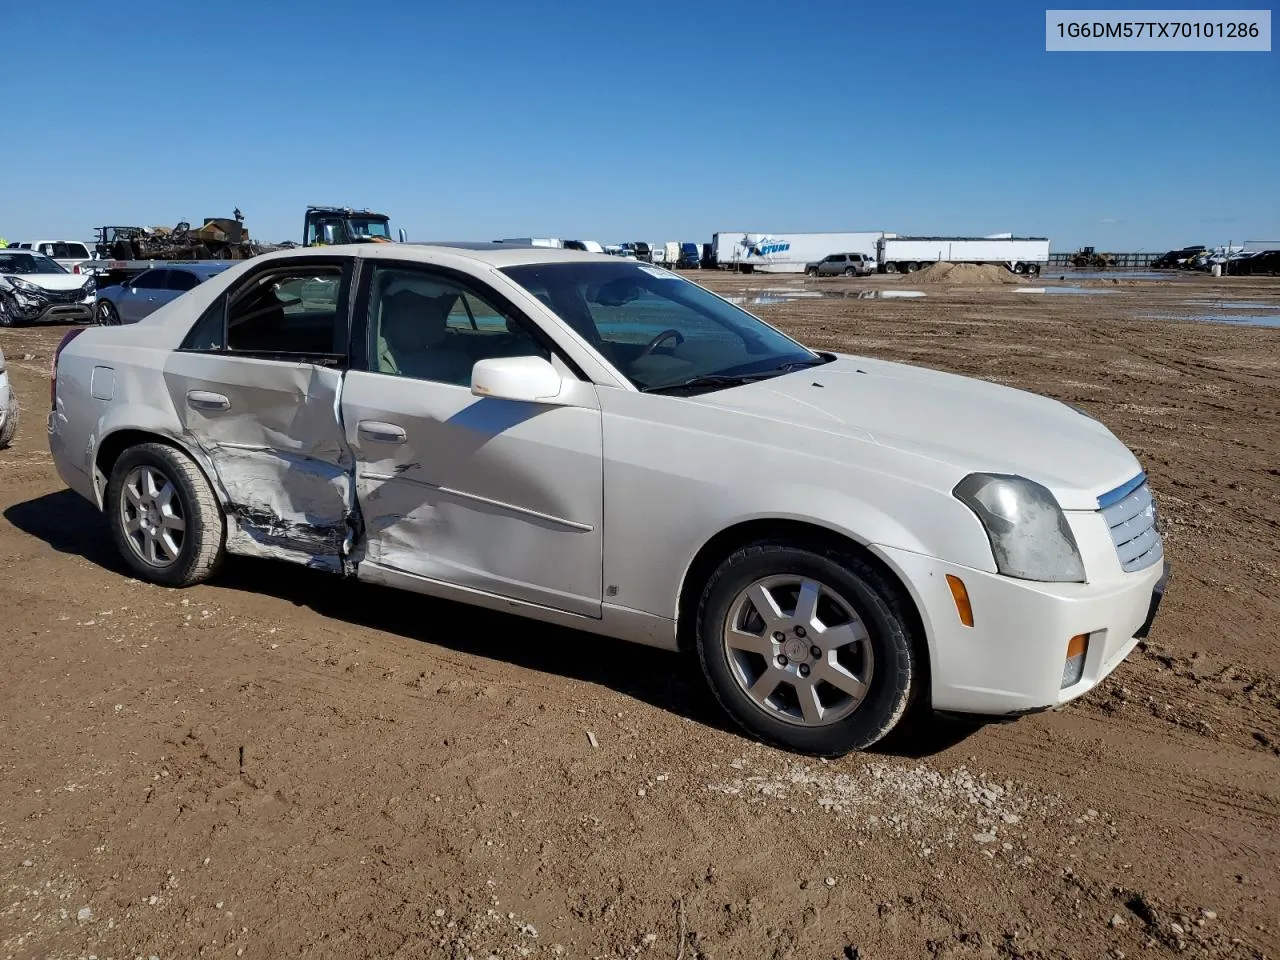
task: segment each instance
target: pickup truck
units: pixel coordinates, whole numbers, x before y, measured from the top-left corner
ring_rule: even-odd
[[[29,242],[10,243],[7,249],[22,249],[40,253],[54,260],[73,273],[83,273],[81,265],[94,259],[94,256],[85,244],[79,241],[61,240],[40,240]]]

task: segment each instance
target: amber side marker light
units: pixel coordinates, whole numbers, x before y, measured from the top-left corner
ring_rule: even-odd
[[[954,600],[960,621],[967,627],[973,627],[974,621],[971,603],[964,584],[958,577],[948,574],[946,579]]]
[[[1069,640],[1060,687],[1064,689],[1077,683],[1081,680],[1088,648],[1088,634],[1075,635]]]

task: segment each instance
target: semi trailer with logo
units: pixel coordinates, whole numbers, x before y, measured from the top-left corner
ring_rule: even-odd
[[[794,233],[757,233],[741,231],[721,231],[712,235],[712,251],[715,267],[741,272],[804,273],[807,264],[822,260],[832,253],[861,253],[875,257],[879,240],[896,234],[876,231]]]

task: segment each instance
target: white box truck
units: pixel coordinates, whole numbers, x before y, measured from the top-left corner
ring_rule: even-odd
[[[807,265],[818,262],[833,253],[861,253],[875,257],[877,244],[882,238],[896,235],[882,231],[794,233],[757,233],[741,231],[723,231],[713,234],[712,244],[714,261],[717,267],[741,272],[804,273]]]
[[[910,273],[936,262],[988,264],[1002,265],[1018,274],[1037,275],[1049,259],[1049,239],[1033,237],[1016,237],[1007,234],[987,237],[947,237],[885,236],[877,243],[876,256],[881,273]]]

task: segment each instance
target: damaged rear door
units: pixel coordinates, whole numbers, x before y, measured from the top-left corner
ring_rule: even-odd
[[[204,452],[226,497],[228,514],[235,520],[228,532],[228,551],[283,559],[340,572],[354,510],[353,463],[339,419],[339,397],[348,362],[349,306],[354,258],[326,255],[271,260],[245,276],[207,309],[165,366],[165,383],[188,442]]]

